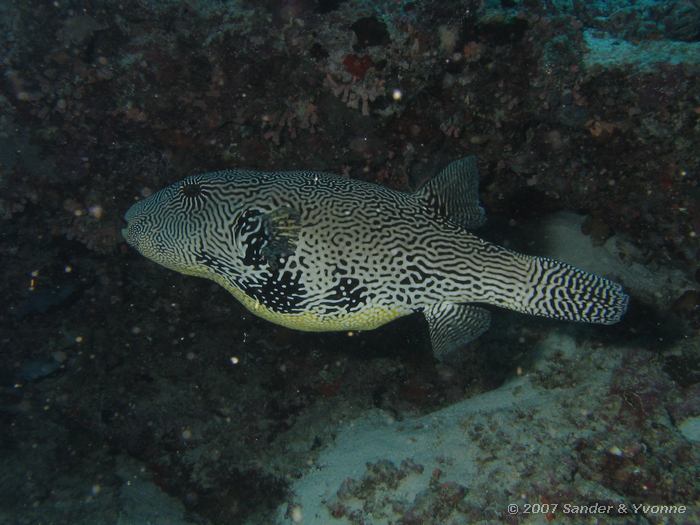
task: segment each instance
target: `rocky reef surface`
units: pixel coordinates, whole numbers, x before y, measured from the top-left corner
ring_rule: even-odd
[[[615,517],[617,523],[697,523],[700,396],[700,240],[700,8],[693,0],[604,2],[504,0],[427,2],[350,0],[181,1],[12,1],[0,4],[0,227],[5,311],[0,320],[0,417],[5,430],[0,437],[0,521],[19,524],[180,523],[234,524],[334,520],[327,523],[539,523],[549,516],[507,515],[507,503],[640,503],[689,506],[686,515],[654,514]],[[301,334],[253,318],[218,286],[162,270],[128,249],[120,237],[121,217],[133,201],[193,172],[230,167],[269,169],[314,168],[410,191],[450,161],[471,153],[480,158],[483,200],[490,220],[482,236],[529,253],[546,254],[619,279],[631,292],[634,302],[624,323],[610,329],[566,325],[497,312],[494,329],[467,349],[458,362],[438,366],[430,354],[424,325],[409,318],[365,334]]]

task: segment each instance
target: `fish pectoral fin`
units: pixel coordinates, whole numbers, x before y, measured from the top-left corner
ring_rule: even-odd
[[[288,256],[293,254],[298,240],[301,227],[300,216],[299,212],[289,207],[283,206],[264,214],[263,219],[267,236],[267,241],[261,250],[261,253],[272,267],[276,265],[279,258]]]
[[[437,359],[442,361],[448,354],[482,335],[490,327],[490,314],[488,310],[474,305],[464,305],[444,302],[436,304],[424,310],[424,314],[428,323],[431,341],[434,353]]]
[[[483,225],[485,221],[485,211],[479,204],[478,189],[479,177],[476,156],[469,156],[451,163],[414,194],[431,212],[467,229],[474,229]]]

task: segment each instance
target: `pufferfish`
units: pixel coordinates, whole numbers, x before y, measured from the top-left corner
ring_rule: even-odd
[[[478,174],[475,156],[454,161],[416,192],[408,193],[323,172],[227,170],[189,176],[134,204],[125,215],[127,225],[122,232],[128,243],[150,260],[184,274],[207,278],[223,286],[253,314],[283,326],[303,331],[349,331],[374,329],[403,316],[420,312],[427,321],[433,350],[439,359],[481,335],[490,325],[490,312],[483,305],[500,307],[527,314],[566,320],[604,324],[618,323],[626,311],[629,298],[618,283],[555,260],[521,254],[480,239],[469,231],[481,226],[486,218],[478,199]]]

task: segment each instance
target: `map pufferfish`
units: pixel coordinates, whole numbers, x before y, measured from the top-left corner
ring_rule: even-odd
[[[468,231],[481,226],[486,217],[478,201],[478,174],[475,156],[453,162],[415,193],[404,193],[374,184],[321,172],[305,171],[266,172],[245,170],[227,170],[191,176],[161,190],[134,204],[125,215],[127,225],[122,232],[128,243],[146,257],[172,270],[213,280],[225,288],[252,313],[277,324],[304,331],[345,331],[374,329],[400,317],[419,312],[427,319],[433,350],[439,359],[482,334],[490,324],[490,312],[480,305],[490,305],[538,316],[608,325],[618,322],[626,311],[628,298],[619,284],[552,259],[524,255],[484,241]]]

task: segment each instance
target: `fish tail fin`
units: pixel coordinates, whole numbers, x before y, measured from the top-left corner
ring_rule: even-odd
[[[627,310],[629,297],[623,290],[621,285],[598,275],[586,272],[570,265],[552,259],[537,257],[525,257],[527,270],[529,274],[529,285],[520,297],[515,309],[521,312],[558,319],[609,325],[619,322]]]

